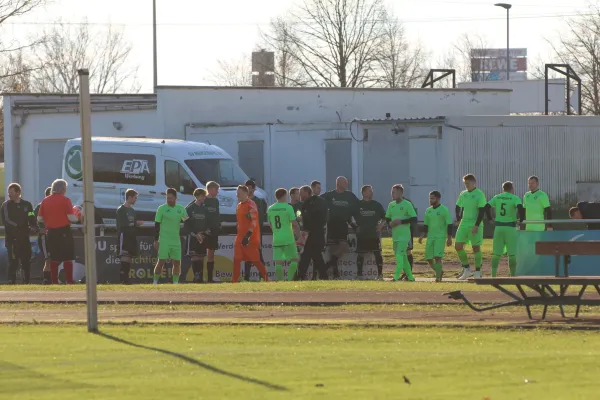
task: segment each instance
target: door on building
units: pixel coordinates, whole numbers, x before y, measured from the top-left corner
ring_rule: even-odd
[[[351,149],[352,143],[351,139],[333,139],[331,140],[325,140],[326,170],[326,176],[325,187],[327,191],[334,190],[337,177],[342,176],[346,177],[348,180],[348,190],[352,191],[352,156]]]
[[[249,177],[254,179],[258,187],[264,188],[264,141],[238,141],[238,157],[239,165],[242,169]]]
[[[37,163],[38,171],[35,198],[36,205],[44,196],[45,189],[51,185],[53,181],[62,177],[62,172],[63,156],[66,140],[37,140],[37,150],[38,156]]]
[[[409,137],[409,146],[410,174],[409,178],[410,184],[410,199],[417,209],[419,221],[422,221],[426,208],[429,207],[429,193],[434,190],[439,190],[438,185],[437,158],[437,146],[438,138],[437,134],[430,134],[426,135]]]

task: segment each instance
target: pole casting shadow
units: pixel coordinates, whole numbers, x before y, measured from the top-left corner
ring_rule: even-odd
[[[244,376],[223,370],[197,360],[186,355],[154,347],[134,343],[121,338],[116,337],[106,333],[98,332],[97,335],[116,342],[134,347],[157,352],[180,359],[191,364],[221,375],[265,387],[269,389],[280,391],[286,391],[289,390],[285,387],[273,384],[253,378]]]

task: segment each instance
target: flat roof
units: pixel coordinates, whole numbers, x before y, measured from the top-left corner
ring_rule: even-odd
[[[264,87],[242,86],[158,86],[156,90],[266,90],[273,91],[277,90],[284,91],[367,91],[371,91],[406,92],[423,91],[446,92],[512,92],[512,89],[492,89],[488,88],[484,89],[474,88],[392,88],[368,88],[318,87]]]

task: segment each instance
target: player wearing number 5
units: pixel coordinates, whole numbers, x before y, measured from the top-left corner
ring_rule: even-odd
[[[298,253],[294,234],[299,237],[300,235],[300,229],[296,219],[296,214],[293,207],[287,203],[287,197],[288,193],[286,189],[281,188],[276,190],[275,195],[277,202],[269,207],[267,212],[268,218],[273,234],[273,258],[276,269],[276,277],[279,282],[284,279],[282,266],[283,262],[288,262],[290,266],[288,272],[288,280],[292,281],[297,270]]]
[[[492,207],[495,211],[495,227],[493,239],[492,277],[496,277],[500,259],[506,247],[509,262],[510,276],[515,276],[516,268],[517,227],[517,219],[521,222],[524,220],[524,209],[520,198],[514,194],[514,186],[512,182],[505,182],[502,186],[503,192],[493,197],[488,203],[485,208],[489,218],[489,211]]]

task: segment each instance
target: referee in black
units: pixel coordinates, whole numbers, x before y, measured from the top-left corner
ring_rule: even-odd
[[[327,223],[327,204],[325,200],[319,196],[313,193],[311,187],[307,186],[303,186],[300,190],[300,196],[302,203],[301,213],[303,222],[302,226],[302,230],[308,232],[308,236],[305,243],[303,251],[301,255],[298,267],[298,280],[305,280],[309,265],[311,260],[313,261],[313,277],[318,274],[321,279],[327,279],[327,273],[325,264],[322,253],[325,247],[325,227]]]
[[[571,219],[598,219],[598,223],[587,223],[588,230],[600,230],[600,203],[596,202],[579,202],[576,207],[572,207],[569,211],[569,215]]]
[[[7,249],[9,259],[8,278],[9,284],[16,284],[16,272],[20,264],[23,274],[22,280],[24,284],[29,284],[30,280],[30,268],[32,252],[30,240],[30,233],[37,231],[37,222],[34,214],[34,210],[31,203],[22,199],[21,196],[22,192],[21,187],[18,183],[12,183],[8,185],[7,192],[9,199],[2,204],[1,209],[1,217],[5,230],[5,245]]]

